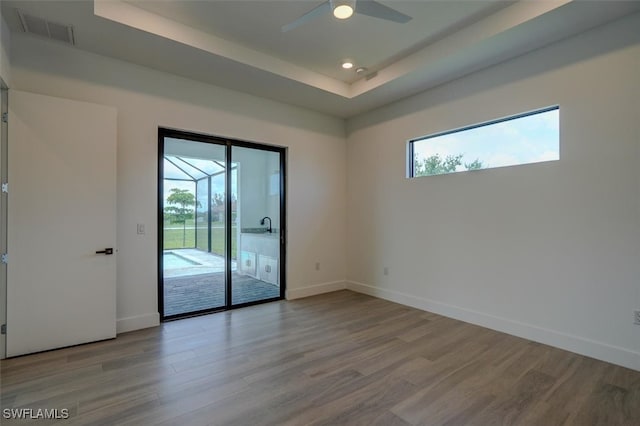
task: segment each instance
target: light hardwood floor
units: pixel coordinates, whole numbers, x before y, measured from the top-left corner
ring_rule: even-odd
[[[68,408],[71,417],[66,421],[50,422],[39,420],[34,424],[123,425],[305,425],[309,424],[392,425],[420,424],[433,425],[491,425],[495,424],[552,425],[640,425],[640,373],[540,344],[349,291],[342,291],[290,302],[284,301],[163,324],[159,327],[120,335],[118,339],[1,361],[2,408]],[[3,420],[3,424],[22,424]]]

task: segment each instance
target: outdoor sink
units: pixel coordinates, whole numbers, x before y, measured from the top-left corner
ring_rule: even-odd
[[[242,228],[241,231],[241,233],[255,234],[264,234],[268,233],[268,229],[266,228]]]

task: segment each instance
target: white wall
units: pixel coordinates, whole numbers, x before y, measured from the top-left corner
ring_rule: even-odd
[[[640,59],[640,14],[619,21],[348,121],[348,287],[357,290],[536,340],[640,370],[640,326],[633,324],[633,309],[640,309]],[[407,139],[556,104],[560,105],[561,133],[561,161],[408,180],[405,176]],[[385,266],[389,267],[389,276],[382,274]]]
[[[10,55],[9,57],[10,49],[10,41],[11,37],[9,28],[4,19],[4,18],[0,9],[0,78],[2,78],[7,86],[9,86],[11,77],[10,72]]]
[[[293,297],[343,284],[346,273],[345,255],[346,151],[343,121],[294,107],[232,91],[199,83],[53,43],[16,35],[12,41],[12,88],[113,106],[118,109],[118,262],[117,297],[118,330],[123,331],[157,324],[157,239],[156,226],[157,204],[157,128],[163,126],[284,146],[288,147],[288,296]],[[146,236],[136,235],[136,223],[146,223]],[[321,262],[321,271],[315,271],[315,262]]]
[[[279,170],[279,155],[275,152],[260,151],[244,148],[234,148],[232,152],[232,161],[238,164],[237,174],[238,178],[238,206],[240,214],[238,221],[239,230],[243,228],[255,228],[264,227],[259,223],[263,217],[268,216],[272,219],[272,226],[279,229],[279,203],[274,204],[270,202],[269,190],[270,186],[270,177],[273,172]]]

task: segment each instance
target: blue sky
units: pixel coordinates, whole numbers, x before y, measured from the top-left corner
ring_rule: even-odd
[[[478,159],[488,168],[555,160],[559,160],[559,109],[550,111],[464,131],[414,142],[414,151],[420,160],[438,154],[444,159],[448,155],[464,154],[462,161],[468,163]],[[464,171],[464,167],[460,166],[457,171]]]
[[[165,202],[170,193],[171,188],[185,189],[191,191],[195,196],[196,190],[195,182],[191,181],[182,181],[164,180],[164,194]],[[226,190],[225,185],[225,178],[214,178],[212,184],[212,195],[217,193],[224,194]],[[232,193],[237,195],[237,179],[232,179]]]

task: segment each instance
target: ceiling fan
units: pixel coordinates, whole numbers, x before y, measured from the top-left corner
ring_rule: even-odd
[[[282,27],[281,31],[286,32],[296,28],[322,15],[328,14],[330,11],[337,19],[346,19],[350,17],[355,13],[373,17],[398,23],[406,23],[413,18],[374,0],[327,0],[315,8],[300,17],[294,21]]]

